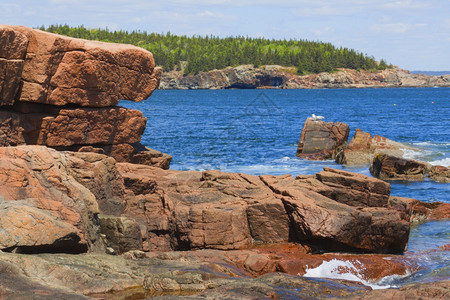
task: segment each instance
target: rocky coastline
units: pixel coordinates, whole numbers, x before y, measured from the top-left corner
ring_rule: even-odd
[[[357,273],[370,283],[391,275],[403,275],[419,270],[413,255],[404,254],[412,224],[423,221],[449,218],[449,204],[441,203],[426,204],[417,200],[391,196],[389,182],[359,174],[328,168],[314,175],[259,176],[217,171],[181,171],[169,170],[171,156],[142,146],[139,142],[147,121],[140,111],[116,107],[119,99],[138,101],[148,98],[158,86],[162,71],[154,65],[152,54],[134,46],[92,42],[64,37],[24,27],[1,25],[0,30],[0,63],[5,69],[0,79],[0,299],[142,299],[146,298],[233,299],[349,297],[355,299],[380,297],[371,288],[358,282],[343,280],[316,280],[300,276],[326,262],[337,261],[353,266],[343,271]],[[388,291],[392,297],[401,296],[429,298],[448,296],[447,280],[406,286],[399,290]]]
[[[450,183],[450,168],[438,165],[432,165],[426,162],[403,158],[404,152],[408,150],[419,151],[421,150],[401,143],[399,143],[378,135],[373,136],[369,133],[365,132],[358,128],[356,128],[354,135],[348,143],[348,139],[350,131],[350,127],[345,123],[337,122],[327,122],[320,120],[313,116],[307,118],[302,129],[296,155],[301,158],[309,160],[317,160],[334,159],[336,163],[349,166],[370,164],[370,173],[375,177],[384,180],[398,180],[421,181],[427,177],[437,182]]]
[[[450,75],[432,76],[421,74],[413,74],[406,70],[401,69],[397,67],[372,72],[363,70],[339,69],[338,71],[330,73],[325,72],[317,74],[303,75],[294,74],[296,69],[274,65],[262,66],[257,68],[252,65],[243,65],[236,67],[229,67],[225,69],[186,75],[179,71],[163,72],[159,89],[262,89],[266,88],[287,89],[312,89],[335,88],[386,88],[409,87],[450,87]]]

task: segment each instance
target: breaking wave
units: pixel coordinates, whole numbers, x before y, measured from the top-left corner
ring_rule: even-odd
[[[304,277],[319,278],[337,279],[353,281],[359,282],[374,289],[384,289],[396,287],[393,283],[396,280],[410,275],[411,274],[399,275],[393,275],[384,277],[380,280],[375,282],[370,281],[365,279],[358,268],[354,264],[362,266],[362,264],[357,260],[353,263],[349,261],[344,261],[336,259],[333,259],[329,261],[324,261],[321,265],[315,268],[307,268]]]

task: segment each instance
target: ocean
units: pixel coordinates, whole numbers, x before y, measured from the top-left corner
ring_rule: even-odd
[[[121,106],[141,110],[148,119],[147,127],[141,141],[145,146],[173,155],[171,170],[199,170],[216,169],[228,172],[240,172],[257,175],[266,174],[278,175],[283,174],[314,174],[326,167],[338,168],[370,176],[368,165],[353,167],[340,166],[333,161],[307,161],[296,157],[296,151],[303,123],[312,114],[324,116],[324,121],[345,122],[350,126],[352,137],[356,128],[400,142],[418,149],[406,151],[405,157],[450,167],[450,88],[390,88],[386,89],[335,89],[299,90],[157,90],[150,98],[139,103],[121,101]],[[444,279],[450,279],[450,251],[438,250],[443,246],[450,243],[450,220],[429,222],[412,228],[406,255],[412,256],[422,267],[421,271],[398,278],[390,278],[378,283],[380,287],[398,286],[406,283]],[[427,202],[439,201],[450,202],[450,185],[426,180],[421,182],[391,182],[391,195],[414,198]],[[322,268],[334,268],[328,264]]]

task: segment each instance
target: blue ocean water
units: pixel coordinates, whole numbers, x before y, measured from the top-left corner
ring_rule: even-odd
[[[419,150],[406,152],[406,157],[425,161],[446,166],[450,166],[450,88],[399,88],[395,89],[337,89],[301,90],[158,90],[148,99],[139,103],[121,101],[122,106],[141,110],[148,119],[146,129],[141,142],[148,147],[173,155],[171,169],[190,170],[218,169],[224,171],[258,174],[313,174],[325,167],[343,168],[370,176],[368,165],[346,168],[331,161],[314,162],[298,159],[295,154],[303,123],[312,113],[326,117],[324,121],[345,122],[350,126],[352,137],[356,128],[407,144]],[[392,182],[392,195],[415,198],[426,202],[437,201],[450,202],[450,184],[437,183],[427,180],[423,182]],[[416,252],[425,252],[449,243],[450,221],[442,221],[415,227],[411,233],[409,248]],[[444,253],[438,260],[440,265],[443,258],[447,265],[450,257]]]

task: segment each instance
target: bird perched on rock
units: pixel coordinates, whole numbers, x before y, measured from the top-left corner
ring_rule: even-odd
[[[313,121],[316,121],[322,120],[326,117],[321,116],[317,116],[314,114],[312,114],[312,117]]]

